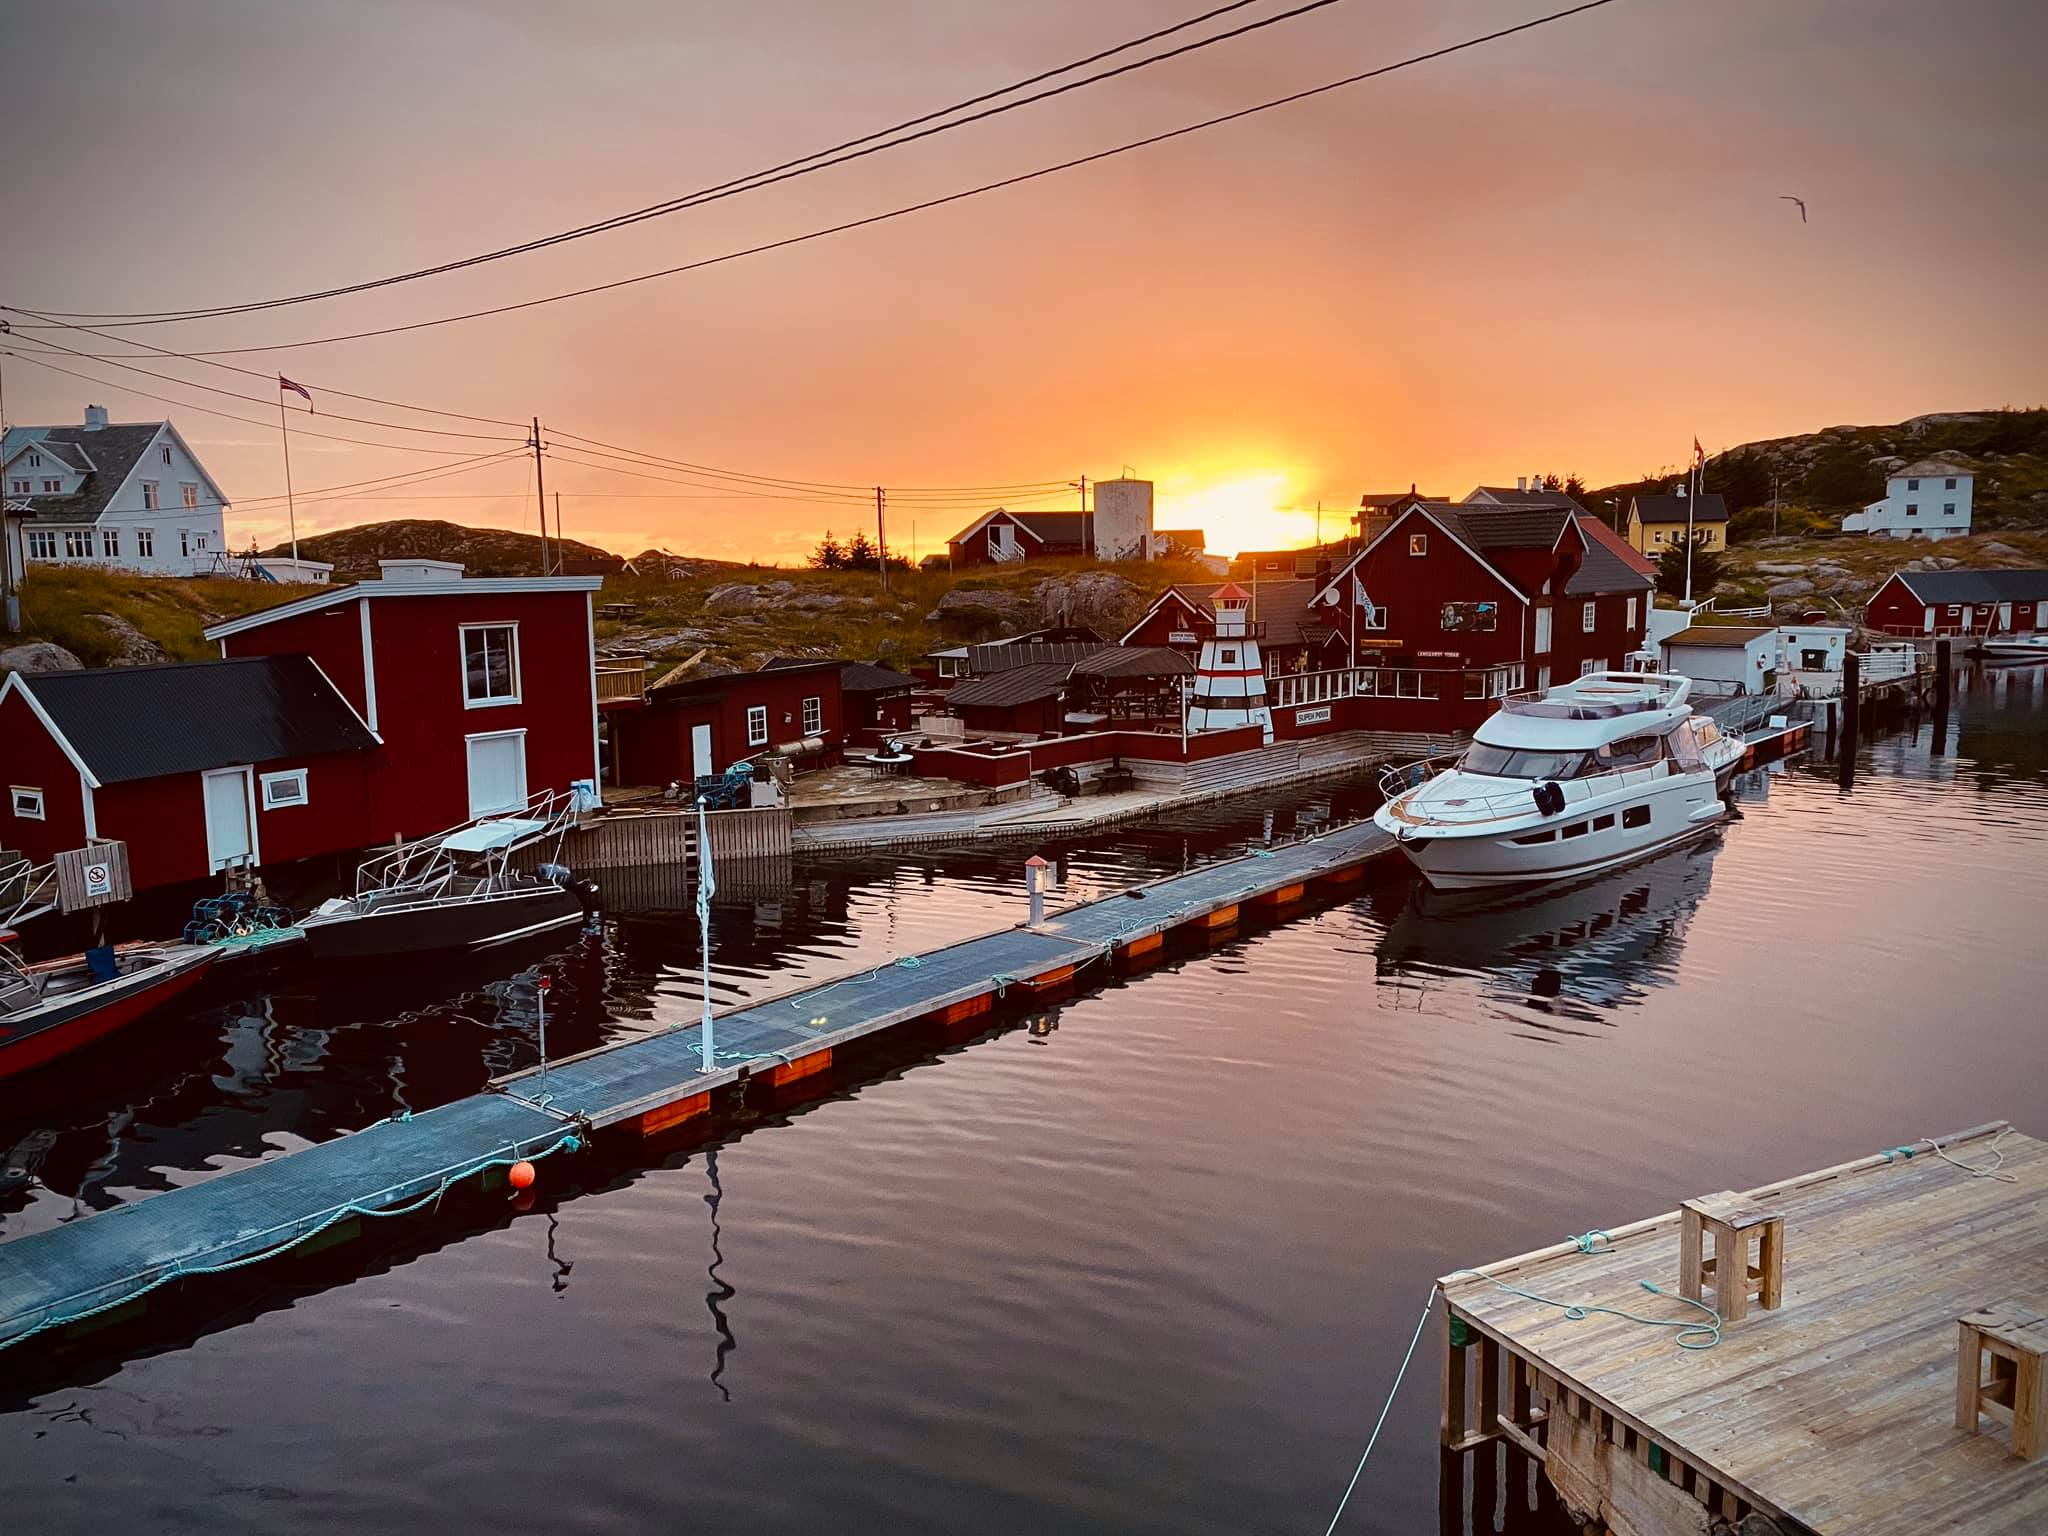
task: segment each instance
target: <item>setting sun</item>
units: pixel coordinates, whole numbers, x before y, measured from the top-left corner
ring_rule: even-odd
[[[1243,474],[1217,482],[1193,474],[1164,476],[1159,488],[1158,526],[1202,530],[1209,553],[1235,555],[1244,549],[1293,547],[1308,544],[1316,538],[1316,516],[1312,506],[1301,509],[1294,476],[1285,470]],[[1323,536],[1342,530],[1349,513],[1325,508]]]

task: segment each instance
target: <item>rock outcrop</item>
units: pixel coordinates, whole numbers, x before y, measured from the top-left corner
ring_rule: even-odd
[[[996,589],[955,589],[946,593],[924,620],[953,635],[982,639],[1022,632],[1036,621],[1039,612],[1032,600],[1020,594]]]
[[[1085,571],[1070,575],[1047,578],[1037,583],[1032,592],[1042,620],[1049,625],[1084,625],[1113,640],[1128,630],[1144,610],[1145,604],[1139,589],[1128,578],[1111,571]]]
[[[119,666],[132,666],[158,664],[169,660],[168,655],[160,645],[124,618],[111,613],[98,613],[88,616],[104,630],[118,649],[109,664]]]
[[[63,647],[47,641],[34,641],[0,650],[0,674],[15,672],[36,673],[83,670],[83,663],[79,657]]]

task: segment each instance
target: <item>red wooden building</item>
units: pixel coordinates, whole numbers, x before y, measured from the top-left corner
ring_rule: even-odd
[[[126,842],[133,885],[139,890],[204,879],[234,865],[270,866],[362,848],[376,838],[369,796],[379,746],[367,725],[316,664],[303,655],[11,676],[0,687],[0,776],[9,788],[0,843],[39,862],[102,838]]]
[[[953,567],[1036,559],[1079,556],[1086,552],[1089,533],[1089,514],[1080,511],[1018,512],[997,508],[981,516],[948,540],[948,551]]]
[[[1958,570],[1935,571],[1901,570],[1891,575],[1866,604],[1865,623],[1871,628],[1898,635],[1949,635],[2048,631],[2048,569]]]
[[[790,755],[801,768],[837,762],[847,739],[840,661],[783,661],[760,669],[660,683],[646,691],[644,706],[609,716],[620,784],[658,786],[723,772],[733,765],[775,749]]]
[[[1397,514],[1381,534],[1335,572],[1314,598],[1338,638],[1339,665],[1354,640],[1366,701],[1354,712],[1357,723],[1371,728],[1443,732],[1469,730],[1489,716],[1506,693],[1549,686],[1594,670],[1617,669],[1643,644],[1655,569],[1599,520],[1568,505],[1499,507],[1416,501]],[[1287,726],[1289,689],[1276,694],[1276,726]]]
[[[302,655],[315,661],[377,739],[369,780],[371,843],[430,834],[473,817],[514,808],[543,791],[598,784],[597,693],[591,595],[602,586],[602,577],[465,578],[460,565],[426,560],[387,560],[380,578],[340,587],[213,626],[205,632],[229,658]]]

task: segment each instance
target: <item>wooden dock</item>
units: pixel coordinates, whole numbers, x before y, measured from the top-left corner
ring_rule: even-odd
[[[1574,1318],[1565,1305],[1703,1323],[1705,1315],[1644,1285],[1680,1292],[1684,1227],[1681,1210],[1611,1231],[1447,1276],[1442,1437],[1448,1453],[1497,1454],[1534,1459],[1569,1511],[1616,1536],[1703,1536],[1724,1531],[1842,1536],[2020,1536],[2048,1531],[2048,1455],[2018,1456],[2014,1437],[2028,1434],[2028,1350],[2037,1405],[2048,1302],[2048,1145],[1997,1123],[1942,1139],[1947,1160],[1925,1141],[1734,1196],[1707,1210],[1743,1210],[1757,1230],[1782,1220],[1782,1288],[1776,1305],[1733,1303],[1711,1348],[1678,1348],[1673,1327],[1648,1327],[1599,1310]],[[2023,1363],[2003,1369],[1977,1429],[1960,1428],[1958,1359],[1964,1319],[1998,1307]],[[1769,1275],[1745,1279],[1744,1293],[1771,1290]]]
[[[1005,1006],[1030,1006],[1161,959],[1170,934],[1227,938],[1260,912],[1282,917],[1316,895],[1341,893],[1395,844],[1368,821],[1175,875],[921,955],[888,958],[840,978],[734,1007],[714,1019],[715,1051],[706,1071],[701,1025],[694,1021],[501,1079],[486,1092],[40,1232],[0,1243],[0,1350],[40,1334],[62,1338],[137,1309],[159,1287],[275,1258],[308,1240],[341,1241],[367,1219],[431,1207],[447,1189],[525,1159],[676,1132],[764,1081],[771,1089],[799,1083],[830,1068],[835,1052],[898,1027],[921,1024],[978,1033]]]

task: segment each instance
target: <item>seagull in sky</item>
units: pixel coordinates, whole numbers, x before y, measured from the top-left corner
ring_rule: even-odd
[[[1779,200],[1789,201],[1793,202],[1798,206],[1803,224],[1807,222],[1807,206],[1804,200],[1798,197],[1787,195],[1780,195]]]

